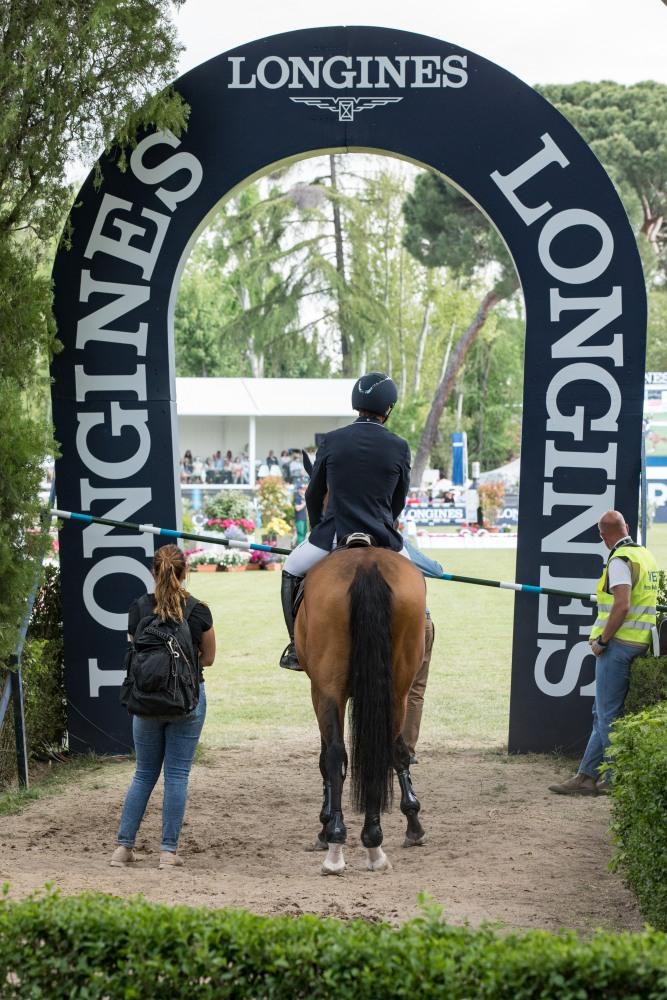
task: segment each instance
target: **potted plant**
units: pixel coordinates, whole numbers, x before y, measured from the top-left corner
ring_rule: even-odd
[[[218,557],[218,570],[226,572],[240,572],[245,569],[250,557],[248,553],[234,549],[229,549],[220,553]]]
[[[215,553],[209,552],[202,552],[190,558],[189,567],[192,571],[199,572],[217,572],[218,568],[218,557]]]

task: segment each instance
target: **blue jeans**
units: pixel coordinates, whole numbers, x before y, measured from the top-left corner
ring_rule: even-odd
[[[117,839],[119,844],[132,849],[150,797],[164,764],[164,785],[161,851],[176,852],[186,806],[189,775],[206,715],[205,685],[201,682],[198,706],[189,718],[176,721],[166,721],[145,717],[133,716],[133,733],[136,755],[136,770],[124,803]]]
[[[609,744],[609,735],[612,724],[621,712],[628,688],[631,664],[634,658],[642,653],[639,649],[630,647],[612,639],[604,652],[596,658],[596,666],[595,677],[596,685],[593,709],[593,728],[579,768],[579,773],[584,774],[596,779]]]

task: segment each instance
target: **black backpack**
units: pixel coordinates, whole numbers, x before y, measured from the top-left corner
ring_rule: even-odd
[[[198,664],[188,620],[197,602],[196,598],[188,597],[184,610],[183,622],[161,620],[155,613],[152,597],[144,594],[139,602],[140,619],[126,657],[127,674],[121,688],[120,700],[130,714],[172,720],[186,717],[196,709],[199,698],[199,679]]]

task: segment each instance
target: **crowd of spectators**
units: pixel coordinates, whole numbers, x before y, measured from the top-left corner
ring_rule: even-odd
[[[225,454],[220,450],[205,458],[193,455],[190,449],[186,450],[180,462],[180,482],[187,484],[250,484],[250,461],[247,448],[234,456],[230,449]],[[284,449],[278,457],[271,449],[265,459],[256,461],[255,480],[259,481],[268,476],[281,476],[288,483],[298,485],[307,479],[303,463],[301,449]]]

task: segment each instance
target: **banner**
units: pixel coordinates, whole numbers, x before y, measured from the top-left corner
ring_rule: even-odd
[[[574,128],[536,92],[501,68],[455,43],[385,28],[331,27],[292,32],[262,39],[211,59],[174,84],[192,110],[183,136],[157,131],[144,135],[121,173],[116,150],[101,158],[101,187],[91,175],[76,198],[71,214],[72,247],[58,251],[53,274],[56,319],[63,350],[52,363],[55,434],[63,453],[56,466],[58,508],[175,527],[180,517],[172,325],[181,272],[196,239],[223,198],[250,178],[300,157],[331,150],[370,151],[406,158],[442,173],[470,197],[496,226],[514,261],[525,297],[526,329],[518,579],[583,592],[593,590],[606,554],[595,527],[602,512],[614,506],[636,527],[642,421],[645,314],[644,282],[633,234],[611,181]],[[93,524],[83,529],[65,524],[60,539],[70,744],[74,750],[117,751],[130,743],[130,721],[118,703],[129,603],[151,585],[152,535],[128,535]],[[585,637],[595,614],[575,601],[518,595],[515,608],[509,746],[512,751],[545,751],[582,744],[590,728],[593,664]]]

